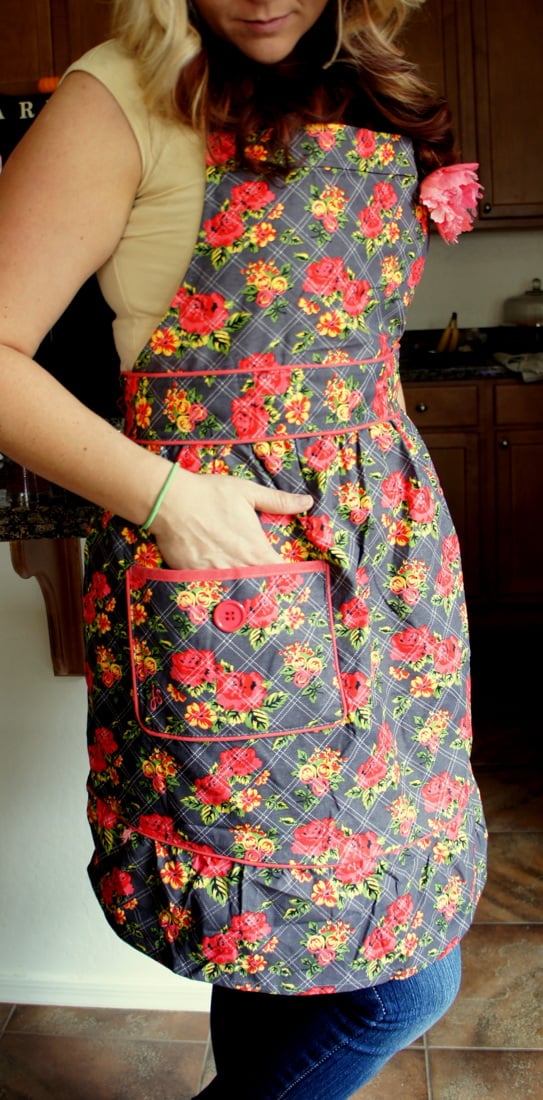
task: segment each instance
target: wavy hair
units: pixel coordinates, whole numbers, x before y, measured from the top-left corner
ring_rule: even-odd
[[[188,0],[113,0],[113,31],[123,47],[135,57],[146,104],[151,111],[182,120],[203,133],[217,128],[234,132],[240,166],[255,169],[246,151],[250,135],[265,128],[270,134],[271,164],[258,164],[259,173],[286,174],[294,164],[290,145],[301,124],[340,121],[375,129],[391,129],[413,139],[421,175],[456,159],[449,111],[444,101],[423,81],[416,66],[406,58],[398,42],[398,35],[410,12],[419,8],[426,0],[331,0],[314,26],[307,32],[290,58],[271,66],[258,65],[212,34]],[[331,58],[330,42],[338,42]]]

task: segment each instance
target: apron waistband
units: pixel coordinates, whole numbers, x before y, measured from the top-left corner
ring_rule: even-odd
[[[388,350],[387,354],[375,359],[338,364],[255,365],[252,370],[229,369],[210,371],[135,372],[125,376],[126,434],[139,444],[157,447],[228,445],[235,443],[253,443],[339,434],[366,429],[385,421],[397,421],[400,411],[397,396],[399,382],[394,351]]]

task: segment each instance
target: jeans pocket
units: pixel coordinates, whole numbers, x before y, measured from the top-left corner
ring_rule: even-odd
[[[345,720],[346,710],[341,687],[334,634],[328,565],[322,562],[305,562],[229,569],[180,571],[131,565],[126,574],[129,637],[135,711],[139,725],[151,735],[189,741],[238,740],[292,734],[331,727]]]

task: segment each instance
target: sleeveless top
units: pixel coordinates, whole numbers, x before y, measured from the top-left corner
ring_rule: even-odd
[[[140,152],[142,174],[134,206],[117,249],[98,272],[98,280],[103,294],[115,315],[114,336],[123,371],[132,369],[136,357],[160,320],[176,289],[180,274],[188,266],[196,240],[202,212],[205,181],[205,152],[202,141],[188,127],[166,121],[147,112],[133,61],[114,39],[89,51],[69,68],[65,76],[74,71],[83,71],[97,78],[114,96],[131,126]]]

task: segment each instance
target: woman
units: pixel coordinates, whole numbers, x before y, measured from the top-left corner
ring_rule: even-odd
[[[478,190],[471,165],[455,168],[447,110],[433,99],[393,43],[410,3],[399,0],[199,0],[187,12],[181,0],[117,0],[115,39],[76,62],[8,165],[1,184],[1,449],[29,467],[96,503],[100,511],[89,537],[84,611],[88,643],[89,729],[89,817],[96,845],[89,876],[108,919],[124,940],[181,974],[213,983],[212,1031],[217,1077],[202,1096],[347,1098],[444,1012],[459,989],[459,941],[469,925],[484,881],[484,820],[470,767],[469,652],[458,543],[432,463],[401,406],[396,347],[425,258],[428,210],[448,240],[469,225]],[[95,270],[115,314],[115,336],[124,372],[127,429],[122,434],[87,410],[31,360],[36,347],[81,283]],[[240,1069],[239,1037],[252,1058]]]

